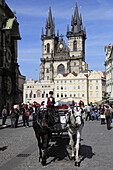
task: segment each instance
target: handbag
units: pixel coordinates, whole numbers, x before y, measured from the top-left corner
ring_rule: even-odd
[[[102,119],[105,119],[105,115],[100,115],[101,120]]]

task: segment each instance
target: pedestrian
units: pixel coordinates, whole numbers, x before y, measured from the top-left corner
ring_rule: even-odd
[[[30,111],[27,105],[26,104],[25,113],[25,120],[27,124],[26,128],[27,127],[29,127],[29,119]]]
[[[111,115],[112,124],[113,122],[113,104],[111,107],[112,117]]]
[[[109,130],[110,130],[111,118],[112,113],[110,109],[109,110],[109,106],[107,106],[107,108],[104,113],[106,116],[107,128]]]
[[[87,122],[88,117],[90,122],[91,118],[91,114],[90,116],[91,108],[89,103],[88,106],[86,108],[86,114],[87,112],[86,119]]]
[[[25,120],[26,118],[25,107],[26,106],[22,105],[21,112],[22,117],[23,121],[23,127],[25,127]]]
[[[95,120],[95,108],[96,107],[92,106],[92,112],[91,117],[92,121]]]
[[[16,122],[15,120],[15,128],[19,127],[18,126],[19,115],[20,113],[19,112],[19,108],[16,104],[14,107]]]
[[[5,123],[7,118],[7,110],[5,105],[4,108],[2,111],[2,126],[5,127],[6,127]]]
[[[99,108],[99,112],[101,120],[101,125],[105,124],[105,115],[104,114],[105,110],[104,105],[101,106],[100,104]]]
[[[14,128],[15,128],[16,117],[15,116],[15,111],[12,105],[9,115],[10,113],[11,123],[11,127]]]

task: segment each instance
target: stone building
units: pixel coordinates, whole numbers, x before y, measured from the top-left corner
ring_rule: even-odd
[[[54,81],[54,79],[59,73],[62,74],[73,72],[80,73],[78,72],[88,70],[88,66],[86,62],[85,61],[85,48],[86,32],[85,28],[83,29],[82,15],[81,14],[79,15],[78,11],[77,2],[76,4],[74,14],[75,15],[72,15],[71,27],[72,27],[70,32],[69,29],[69,25],[67,25],[67,32],[68,44],[67,46],[63,39],[63,35],[59,36],[59,30],[57,30],[57,36],[55,33],[55,20],[52,16],[51,7],[49,9],[49,15],[47,19],[46,20],[46,32],[44,33],[43,27],[42,29],[42,33],[41,37],[42,43],[42,52],[43,57],[41,58],[40,73],[40,80],[44,80],[45,79],[49,80]]]
[[[113,101],[113,45],[112,47],[110,43],[109,46],[105,46],[106,57],[105,62],[106,77],[106,89],[107,95],[109,98],[109,100]]]
[[[25,82],[24,86],[23,99],[23,103],[33,103],[35,101],[39,103],[40,105],[41,103],[41,102],[46,100],[46,99],[49,95],[49,91],[52,91],[50,90],[54,91],[54,83],[51,83],[50,80],[41,80],[41,82],[32,80],[32,78],[29,79],[29,80]]]
[[[17,53],[18,46],[17,45],[17,41],[21,39],[19,31],[19,24],[15,15],[8,6],[5,2],[5,0],[0,0],[0,112],[4,105],[6,105],[8,110],[10,109],[13,104],[20,103],[22,102],[23,94],[23,86],[25,79],[25,77],[21,75],[17,61],[18,54]]]
[[[74,102],[75,100],[78,104],[80,100],[84,101],[85,105],[92,102],[93,103],[101,101],[104,99],[104,95],[106,90],[105,89],[105,73],[104,73],[101,71],[87,71],[89,72],[85,73],[82,72],[78,74],[75,73],[59,74],[57,76],[54,80],[55,86],[55,97],[58,101],[62,101],[65,102],[74,100]]]

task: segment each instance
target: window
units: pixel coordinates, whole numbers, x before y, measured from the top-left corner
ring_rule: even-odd
[[[46,94],[46,98],[48,98],[48,94]]]
[[[98,80],[96,80],[96,83],[98,83]]]
[[[84,93],[82,93],[82,97],[84,97]]]
[[[42,98],[44,98],[44,94],[42,94]]]
[[[63,86],[61,86],[61,90],[63,90]]]
[[[72,83],[72,80],[70,80],[70,83]]]
[[[72,86],[69,86],[69,90],[72,90]]]
[[[90,80],[90,83],[92,83],[92,80]]]
[[[65,97],[67,97],[67,94],[65,92]]]
[[[26,98],[28,98],[28,94],[26,94]]]
[[[59,90],[59,86],[57,86],[57,90]]]
[[[36,98],[36,94],[34,94],[34,98]]]
[[[66,79],[64,82],[65,83],[67,83]]]
[[[49,80],[49,76],[47,76],[47,80]]]
[[[65,84],[64,89],[65,90],[67,90],[67,86]]]
[[[84,85],[82,85],[82,90],[84,90]]]
[[[61,84],[63,84],[63,80],[61,80]]]
[[[84,80],[82,80],[82,83],[84,83]]]
[[[76,80],[73,80],[73,83],[76,83]]]
[[[72,93],[70,93],[70,97],[72,97]]]
[[[76,88],[75,84],[73,88],[74,88],[75,91]]]
[[[80,80],[78,80],[78,83],[80,83]]]
[[[57,81],[57,85],[59,82],[60,81]]]
[[[76,39],[73,43],[73,50],[76,51],[77,51],[77,43]]]
[[[99,96],[99,94],[97,92],[96,95],[97,99]]]
[[[47,53],[50,53],[50,44],[48,42],[47,47]]]
[[[59,93],[57,93],[57,98],[59,98]]]
[[[90,86],[90,90],[92,90],[92,86]]]
[[[76,66],[76,62],[74,62],[74,66]]]
[[[98,90],[98,86],[96,86],[96,90]]]
[[[47,67],[46,73],[49,73],[49,69]]]
[[[30,94],[29,97],[32,98],[32,94]]]
[[[92,93],[90,93],[90,97],[92,98]]]
[[[46,50],[46,44],[45,46],[45,52]]]
[[[61,93],[61,97],[63,98],[63,93]]]
[[[76,96],[75,92],[73,96],[76,97]]]
[[[62,64],[60,64],[57,68],[57,74],[65,74],[65,66]]]
[[[78,86],[78,89],[80,89],[80,86]]]
[[[29,88],[29,86],[26,87]]]
[[[80,93],[78,93],[78,97],[80,97]]]

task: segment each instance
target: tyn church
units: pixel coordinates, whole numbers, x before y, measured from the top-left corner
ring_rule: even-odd
[[[43,57],[41,58],[40,73],[40,81],[43,80],[49,80],[54,81],[54,79],[59,73],[63,74],[70,73],[79,73],[82,71],[86,71],[88,70],[88,66],[86,62],[85,61],[85,45],[86,35],[86,31],[85,27],[83,28],[82,16],[80,12],[80,16],[79,14],[77,4],[76,2],[74,13],[74,15],[72,15],[71,24],[71,32],[69,29],[69,24],[67,25],[67,29],[68,47],[65,43],[63,39],[63,35],[59,36],[59,30],[57,30],[57,36],[55,33],[55,20],[52,16],[51,6],[49,9],[49,15],[47,19],[46,20],[46,31],[44,34],[44,30],[42,26],[42,33],[41,37],[43,49]]]

